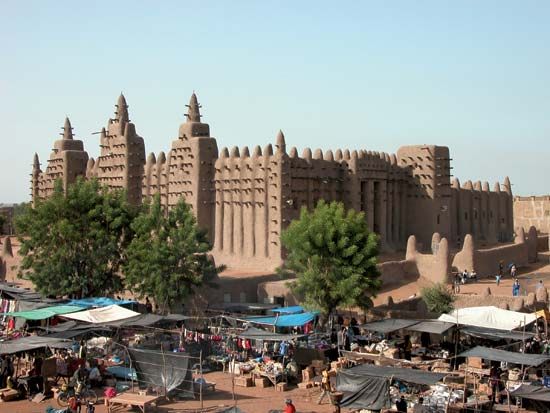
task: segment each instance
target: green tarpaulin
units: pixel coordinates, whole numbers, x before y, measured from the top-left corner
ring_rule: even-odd
[[[58,306],[46,307],[33,310],[6,313],[6,315],[14,317],[20,317],[24,318],[28,320],[41,320],[50,318],[59,315],[77,312],[82,311],[82,307],[78,306],[64,305],[60,305]]]

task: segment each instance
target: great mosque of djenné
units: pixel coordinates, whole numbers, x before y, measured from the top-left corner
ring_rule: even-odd
[[[42,170],[38,155],[34,156],[32,175],[32,202],[51,196],[56,180],[61,179],[64,189],[79,177],[96,178],[109,188],[126,190],[130,202],[138,204],[158,193],[163,204],[170,208],[182,197],[192,206],[200,226],[207,230],[213,246],[212,253],[217,263],[224,264],[230,268],[270,271],[279,266],[284,258],[280,238],[281,231],[297,218],[302,207],[313,208],[319,199],[342,201],[347,208],[364,211],[370,228],[380,235],[382,249],[391,250],[404,249],[409,235],[414,235],[420,244],[429,246],[434,233],[438,233],[452,243],[460,243],[467,234],[487,243],[505,242],[513,239],[513,198],[509,178],[503,184],[495,183],[492,192],[488,183],[466,181],[462,186],[452,175],[449,148],[435,145],[417,145],[400,147],[395,154],[362,150],[313,150],[305,148],[300,156],[295,146],[288,150],[283,132],[277,134],[274,146],[238,147],[218,149],[216,139],[210,136],[210,126],[202,121],[197,96],[192,93],[185,122],[180,125],[177,137],[167,153],[145,155],[144,139],[137,134],[135,125],[130,120],[125,97],[121,94],[117,102],[115,115],[100,132],[100,155],[95,159],[89,157],[82,141],[74,138],[70,121],[66,118],[61,139],[56,141],[46,167]]]

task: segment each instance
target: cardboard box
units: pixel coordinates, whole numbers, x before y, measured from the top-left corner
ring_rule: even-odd
[[[0,395],[1,399],[4,401],[10,401],[18,398],[19,397],[19,393],[17,390],[13,389],[6,389],[8,390],[3,390]]]
[[[255,386],[258,387],[264,388],[270,386],[271,384],[271,383],[268,378],[263,377],[261,378],[256,378],[254,382]]]
[[[468,361],[467,362],[469,367],[481,369],[483,368],[483,361],[481,358],[477,357],[468,357],[467,359]]]
[[[235,385],[241,387],[252,387],[253,383],[252,378],[248,377],[240,376],[235,378]]]
[[[331,361],[331,370],[338,370],[342,368],[343,367],[341,362],[337,361],[333,361],[332,363]]]
[[[280,391],[283,392],[289,389],[287,383],[282,382],[284,383],[282,383],[277,383],[276,387],[276,391]]]
[[[303,382],[298,384],[298,388],[303,389],[308,389],[313,387],[313,384],[310,382]]]

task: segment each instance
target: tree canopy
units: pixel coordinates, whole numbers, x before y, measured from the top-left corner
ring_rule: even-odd
[[[215,265],[208,255],[211,246],[207,239],[205,231],[199,228],[190,206],[182,199],[172,208],[167,212],[162,208],[158,194],[150,204],[146,205],[141,213],[134,221],[132,225],[135,236],[128,248],[128,261],[124,268],[126,285],[141,296],[152,296],[163,311],[183,302],[192,294],[194,289],[204,284],[212,285],[212,280],[222,268]]]
[[[427,307],[430,312],[441,314],[446,313],[452,311],[453,307],[454,298],[449,288],[445,284],[441,283],[434,284],[435,285],[423,288],[421,291],[421,296]]]
[[[122,290],[122,282],[119,272],[121,265],[125,260],[124,251],[132,236],[130,225],[137,210],[127,203],[125,193],[121,191],[110,191],[100,186],[96,179],[86,180],[80,178],[64,192],[60,181],[57,182],[52,196],[45,200],[38,201],[34,208],[28,207],[16,218],[16,225],[22,258],[19,272],[20,276],[30,279],[41,293],[51,296],[60,296],[67,295],[76,297],[97,296],[116,292]]]
[[[0,235],[4,234],[3,233],[3,228],[5,224],[7,221],[7,217],[2,213],[0,213]]]
[[[284,230],[281,237],[283,245],[288,251],[284,271],[290,270],[298,276],[291,284],[292,291],[303,298],[305,306],[320,310],[324,316],[328,316],[339,306],[357,306],[361,308],[369,308],[372,304],[371,297],[379,290],[381,283],[377,267],[378,239],[376,234],[369,231],[364,214],[351,210],[346,211],[342,203],[320,201],[312,212],[302,207],[300,218],[292,222],[288,228]]]

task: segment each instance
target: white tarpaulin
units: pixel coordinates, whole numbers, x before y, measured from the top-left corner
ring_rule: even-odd
[[[439,317],[439,320],[442,321],[464,325],[491,328],[501,330],[512,330],[529,324],[536,320],[536,315],[531,313],[523,313],[506,310],[493,306],[483,306],[481,307],[475,307],[456,309],[449,314],[444,314]]]
[[[110,305],[110,306],[63,315],[63,317],[95,324],[104,323],[126,319],[140,315],[141,314],[117,305]]]

